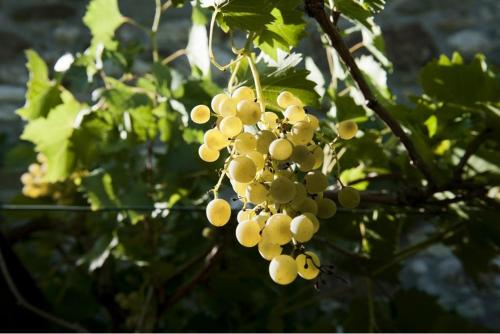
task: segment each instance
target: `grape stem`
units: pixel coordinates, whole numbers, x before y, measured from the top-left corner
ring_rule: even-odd
[[[257,68],[253,59],[251,55],[247,55],[248,62],[251,70],[255,86],[257,97],[257,101],[260,105],[261,113],[265,113],[265,102],[263,97],[263,93],[261,85],[260,78]]]
[[[243,55],[238,55],[238,57],[229,63],[225,65],[221,65],[216,61],[215,56],[213,52],[213,34],[214,32],[216,19],[219,12],[220,11],[216,8],[213,13],[211,18],[208,45],[209,43],[209,57],[212,64],[221,71],[225,71],[231,66],[237,63],[241,60],[242,56]]]
[[[233,147],[232,151],[231,151],[229,156],[225,160],[223,169],[218,181],[212,190],[213,194],[214,194],[214,198],[218,198],[218,192],[221,185],[227,173],[228,168],[229,164],[235,153],[235,148]]]

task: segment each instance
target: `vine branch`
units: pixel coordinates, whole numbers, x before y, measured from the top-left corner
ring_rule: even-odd
[[[480,147],[483,142],[488,138],[491,133],[491,129],[487,129],[477,136],[471,141],[464,154],[460,160],[454,172],[453,177],[453,181],[459,181],[462,177],[463,172],[466,165],[471,156],[475,154]]]

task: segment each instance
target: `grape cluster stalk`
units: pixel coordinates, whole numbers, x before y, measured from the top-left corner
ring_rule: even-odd
[[[213,97],[210,107],[206,105],[199,105],[193,108],[190,114],[193,123],[205,124],[215,117],[215,126],[204,133],[204,142],[199,148],[199,156],[205,162],[216,162],[220,157],[222,152],[227,150],[229,154],[225,162],[221,177],[213,190],[214,198],[206,205],[206,216],[212,225],[218,227],[226,225],[231,219],[231,206],[227,200],[219,197],[218,191],[226,175],[243,206],[237,215],[236,239],[243,247],[256,247],[263,259],[270,261],[269,272],[272,281],[282,285],[290,284],[299,276],[307,280],[315,279],[320,272],[320,259],[314,252],[307,250],[304,245],[320,230],[320,220],[330,219],[337,211],[336,202],[322,195],[328,186],[328,177],[320,171],[324,160],[324,151],[316,137],[320,129],[320,122],[314,115],[307,113],[301,100],[290,91],[281,91],[276,101],[282,112],[266,111],[258,92],[247,86],[240,86],[230,94],[223,92]],[[351,208],[358,206],[360,200],[359,193],[352,187],[342,187],[337,198],[342,207]],[[354,121],[348,120],[337,124],[338,137],[347,141],[356,135],[358,128]]]

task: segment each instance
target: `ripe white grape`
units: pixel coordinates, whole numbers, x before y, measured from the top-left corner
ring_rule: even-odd
[[[227,138],[223,135],[219,129],[214,128],[207,131],[204,136],[204,143],[210,148],[214,150],[220,150],[227,146],[228,146],[229,142]]]
[[[294,137],[294,141],[300,144],[304,145],[308,143],[312,140],[314,135],[314,131],[310,124],[305,121],[300,121],[296,123],[292,126],[291,132]]]
[[[268,190],[265,186],[260,183],[254,182],[255,183],[250,183],[247,187],[246,192],[246,196],[247,200],[256,205],[257,205],[265,201],[266,201],[268,194]]]
[[[270,189],[270,194],[274,202],[281,204],[288,203],[294,199],[296,190],[295,189],[295,185],[289,178],[280,176],[272,181]]]
[[[270,261],[275,257],[281,254],[282,250],[282,248],[280,245],[269,242],[264,238],[262,238],[258,245],[258,249],[261,256],[265,259],[269,261]]]
[[[220,109],[219,107],[222,102],[230,98],[229,97],[229,96],[223,93],[219,93],[221,94],[218,94],[212,98],[211,105],[212,110],[217,114],[222,114],[220,113]]]
[[[289,123],[294,124],[296,123],[304,120],[306,115],[304,110],[301,106],[293,105],[288,107],[287,107],[284,113],[285,117],[289,120]]]
[[[252,220],[256,222],[261,230],[263,229],[267,221],[270,216],[269,214],[265,212],[261,212],[261,213],[252,218]]]
[[[220,154],[218,150],[216,150],[212,149],[205,144],[202,144],[199,148],[198,152],[200,157],[203,161],[209,162],[213,162],[217,160],[219,158]]]
[[[317,212],[317,216],[322,219],[326,219],[330,218],[334,216],[337,210],[336,203],[331,200],[327,198],[321,198],[323,199],[319,199],[316,201],[318,209]]]
[[[256,151],[252,151],[247,153],[246,156],[252,160],[256,166],[257,170],[259,171],[263,169],[265,165],[265,161],[264,156],[260,153]]]
[[[269,152],[272,158],[276,160],[286,160],[291,157],[293,150],[293,146],[291,142],[286,139],[281,138],[275,140],[270,144],[269,148]]]
[[[208,122],[210,118],[210,109],[205,105],[196,105],[192,110],[190,114],[191,120],[195,123],[199,124],[203,124]]]
[[[328,185],[328,181],[326,176],[319,171],[313,171],[315,172],[310,172],[305,176],[306,186],[307,191],[312,194],[317,193],[323,192],[327,187]]]
[[[316,215],[318,211],[318,207],[316,201],[309,197],[307,197],[295,208],[300,212],[304,213],[308,212],[313,214]]]
[[[298,273],[302,278],[309,280],[313,279],[317,277],[319,273],[320,262],[318,257],[314,252],[308,251],[303,254],[297,255],[296,262]]]
[[[22,183],[26,185],[31,183],[35,180],[34,179],[32,175],[33,174],[27,173],[23,173],[20,178]]]
[[[296,208],[305,200],[307,196],[307,192],[304,185],[303,184],[298,182],[294,182],[295,188],[295,195],[291,203],[291,205],[295,208]]]
[[[298,98],[290,92],[288,91],[283,91],[278,95],[277,99],[277,103],[279,107],[285,109],[290,106],[296,105],[298,106],[302,106],[302,103],[299,98]]]
[[[267,154],[268,153],[270,144],[276,139],[276,136],[270,131],[266,130],[262,130],[257,136],[257,148],[256,146],[257,151],[263,154]]]
[[[286,285],[292,283],[296,279],[298,271],[297,264],[295,260],[291,256],[287,255],[279,255],[274,257],[270,263],[269,270],[269,274],[273,281],[277,283],[282,285]]]
[[[321,167],[323,165],[324,157],[324,153],[322,148],[318,146],[314,146],[312,149],[312,153],[315,159],[315,163],[313,167],[313,169],[317,169]]]
[[[219,125],[219,128],[223,135],[227,137],[232,138],[240,134],[243,129],[243,124],[240,119],[236,116],[228,116],[223,118]]]
[[[341,205],[346,208],[352,209],[357,207],[359,205],[360,201],[360,196],[359,191],[354,188],[350,187],[344,187],[339,191],[338,196],[338,200]]]
[[[238,103],[237,108],[237,116],[242,120],[243,124],[248,125],[253,125],[257,124],[261,117],[261,110],[259,104],[251,100],[243,100]]]
[[[314,227],[312,222],[307,216],[303,215],[299,215],[292,220],[290,227],[293,237],[295,240],[301,243],[309,241],[312,237],[314,233]]]
[[[230,178],[237,182],[244,183],[248,183],[252,181],[255,177],[256,173],[256,167],[254,163],[250,158],[243,156],[238,156],[231,161],[228,167],[228,173]]]
[[[238,242],[242,245],[246,247],[253,247],[258,244],[261,238],[260,233],[260,227],[254,220],[248,220],[241,223],[239,223],[236,229],[236,235]]]
[[[214,199],[209,202],[206,208],[206,215],[210,223],[215,226],[222,226],[228,223],[231,213],[231,208],[228,202],[222,199]]]
[[[240,210],[237,215],[237,219],[238,223],[241,223],[245,221],[250,220],[255,216],[255,212],[252,210]]]
[[[245,197],[246,189],[246,188],[248,184],[246,183],[240,183],[233,180],[230,180],[232,187],[236,194],[241,197]]]
[[[299,164],[299,170],[303,172],[307,172],[312,170],[313,169],[316,162],[314,155],[311,153],[308,155],[307,155],[305,160],[300,163]]]
[[[235,100],[239,102],[239,101],[248,100],[255,100],[255,94],[253,90],[249,87],[246,86],[242,86],[238,88],[233,92],[231,97]]]
[[[292,161],[299,164],[305,161],[311,153],[306,146],[302,145],[297,145],[293,147],[292,157],[291,155],[291,157]]]
[[[257,143],[257,139],[250,133],[244,132],[238,135],[235,140],[234,143],[236,151],[241,154],[246,154],[250,152],[255,151]]]
[[[219,114],[223,117],[235,116],[236,114],[236,108],[237,106],[236,101],[231,98],[226,98],[228,99],[223,99],[218,106]]]
[[[275,113],[271,112],[265,112],[261,115],[261,119],[259,123],[258,121],[258,125],[259,129],[264,130],[273,130],[277,128],[278,117]]]
[[[287,244],[291,239],[292,235],[290,229],[290,225],[292,218],[287,215],[283,214],[273,214],[267,221],[263,231],[263,236],[270,242],[275,243],[281,245]]]
[[[340,139],[341,138],[345,140],[349,140],[355,136],[358,130],[358,128],[357,123],[351,120],[347,120],[341,122],[337,124],[337,128]]]
[[[305,121],[307,121],[314,131],[318,129],[319,129],[319,122],[318,118],[313,115],[309,114],[307,114],[305,118]]]
[[[274,179],[274,175],[268,168],[264,168],[258,175],[259,179],[263,182],[272,182]]]
[[[319,220],[317,218],[314,214],[307,212],[302,214],[304,215],[310,219],[313,224],[313,232],[315,233],[319,230],[320,226]]]

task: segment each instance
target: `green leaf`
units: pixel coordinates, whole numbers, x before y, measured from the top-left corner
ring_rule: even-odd
[[[64,180],[72,171],[75,160],[75,156],[72,145],[70,140],[74,130],[74,122],[77,115],[85,106],[76,101],[72,95],[67,91],[62,94],[63,103],[51,110],[46,118],[39,118],[29,123],[22,134],[21,139],[27,140],[33,142],[36,146],[36,150],[44,154],[48,158],[46,178],[48,182],[54,182]]]
[[[157,130],[156,121],[155,117],[154,117],[152,108],[148,106],[141,106],[134,109],[128,110],[131,117],[132,123],[132,128],[134,133],[140,141],[144,142],[149,139],[153,139],[156,135]]]
[[[335,103],[336,111],[335,115],[338,122],[367,116],[366,115],[366,111],[364,107],[360,105],[356,104],[356,103],[352,97],[348,95],[341,96],[335,96]]]
[[[271,23],[274,19],[271,13],[273,6],[273,2],[268,0],[254,0],[250,1],[246,0],[227,0],[219,7],[220,11],[218,18],[218,22],[222,29],[226,32],[230,30],[239,29],[246,31],[258,32],[262,30],[265,25]],[[204,2],[206,7],[207,3],[208,2]]]
[[[113,189],[112,178],[110,174],[102,169],[93,170],[92,173],[82,179],[82,186],[87,196],[89,202],[93,211],[103,207],[113,207],[118,206],[118,200],[115,193]]]
[[[26,56],[28,60],[27,65],[29,72],[30,78],[27,84],[26,101],[24,106],[16,111],[24,120],[32,120],[41,117],[45,117],[51,108],[61,103],[58,85],[49,79],[48,70],[47,66],[43,59],[39,56],[37,52],[33,50],[26,50]]]
[[[81,258],[77,261],[77,265],[88,264],[88,269],[90,273],[103,266],[110,254],[112,249],[118,245],[118,239],[116,235],[106,234],[99,237],[94,244],[91,250]]]
[[[114,34],[116,29],[124,23],[126,19],[120,12],[117,0],[92,0],[89,5],[83,20],[87,27],[91,30],[92,36],[92,47],[95,47],[101,43],[108,49],[114,49],[117,47],[117,43],[113,39]]]
[[[367,6],[362,4],[355,0],[336,0],[335,3],[336,9],[350,19],[354,21],[358,21],[369,29],[371,29],[371,22],[369,22],[369,18],[372,17],[372,13]]]

